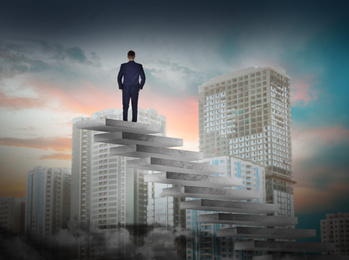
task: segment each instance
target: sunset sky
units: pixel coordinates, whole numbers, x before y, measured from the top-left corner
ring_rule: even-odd
[[[294,166],[296,215],[300,217],[300,227],[317,228],[325,213],[349,212],[349,82],[349,1],[192,1],[182,1],[6,1],[1,4],[0,15],[0,196],[25,196],[26,171],[38,165],[53,167],[71,167],[71,120],[79,116],[88,116],[97,111],[114,107],[121,108],[121,94],[116,83],[116,75],[122,62],[127,62],[126,53],[132,48],[136,53],[136,61],[142,63],[148,80],[140,94],[139,106],[146,109],[150,107],[167,117],[167,135],[184,138],[185,149],[198,150],[198,86],[214,77],[250,66],[282,66],[291,78],[293,162]]]

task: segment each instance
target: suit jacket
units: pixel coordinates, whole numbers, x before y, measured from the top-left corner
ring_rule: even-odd
[[[120,70],[118,76],[118,81],[119,89],[130,88],[137,88],[135,87],[142,89],[145,83],[145,74],[142,65],[137,63],[133,61],[129,61],[128,63],[123,63],[120,68]],[[139,84],[139,77],[141,77],[141,81]],[[123,82],[122,80],[123,77]]]

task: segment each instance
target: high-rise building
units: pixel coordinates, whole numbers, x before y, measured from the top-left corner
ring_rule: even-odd
[[[91,131],[76,129],[76,122],[84,120],[88,120],[88,118],[84,118],[76,118],[73,120],[72,143],[72,180],[71,203],[71,219],[77,221],[82,229],[85,229],[89,227],[90,215],[90,180],[91,148],[91,144],[92,138]]]
[[[291,122],[290,91],[290,79],[285,70],[279,67],[251,67],[218,77],[210,80],[199,87],[199,123],[200,151],[207,157],[218,155],[231,155],[254,162],[266,167],[266,199],[268,203],[276,203],[280,205],[278,215],[289,216],[294,216],[294,205],[293,186],[295,182],[293,178],[292,157]]]
[[[228,228],[232,225],[222,224],[215,224],[198,222],[199,215],[204,214],[215,213],[207,211],[187,210],[186,221],[187,230],[192,231],[192,236],[187,238],[187,260],[208,259],[214,260],[227,259],[247,259],[252,256],[253,252],[235,251],[233,249],[233,238],[217,237],[215,232],[219,229]],[[202,160],[202,162],[223,167],[223,172],[219,174],[214,174],[217,176],[236,178],[240,184],[232,188],[243,190],[253,190],[258,192],[258,198],[253,200],[254,202],[265,203],[266,192],[265,191],[265,167],[253,162],[241,159],[231,156],[214,156]]]
[[[4,232],[14,234],[16,234],[24,232],[24,208],[25,202],[24,198],[20,198],[2,197],[0,200],[0,232]]]
[[[90,118],[76,118],[73,120],[72,173],[72,212],[71,219],[77,221],[82,229],[90,229],[95,234],[99,233],[99,239],[95,237],[89,239],[93,239],[93,243],[81,243],[78,245],[79,249],[79,259],[91,257],[97,258],[103,256],[112,249],[117,247],[118,239],[109,239],[106,244],[105,236],[113,236],[117,233],[119,226],[123,227],[147,224],[147,185],[144,181],[144,174],[148,171],[127,168],[127,159],[124,157],[110,154],[110,147],[113,145],[93,141],[93,136],[95,132],[77,128],[77,123],[83,120],[88,120],[109,118],[110,119],[122,120],[122,110],[114,108],[94,113]],[[165,130],[166,118],[152,109],[138,109],[138,122],[142,123],[162,125]],[[137,236],[132,236],[136,239]]]
[[[335,246],[335,250],[331,252],[334,255],[349,255],[349,213],[333,213],[331,214],[326,214],[326,219],[321,221],[321,242],[326,243],[333,243]]]
[[[71,186],[71,176],[70,169],[66,168],[51,168],[38,166],[27,172],[27,177],[25,211],[25,231],[27,234],[34,235],[41,238],[45,236],[57,234],[60,230],[66,226],[70,216]]]

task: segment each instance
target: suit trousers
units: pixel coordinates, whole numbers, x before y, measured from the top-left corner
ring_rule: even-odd
[[[123,92],[123,121],[128,121],[128,112],[130,99],[131,99],[132,109],[132,122],[137,122],[138,107],[138,103],[139,89],[138,87],[129,88],[125,88],[125,86],[122,92]]]

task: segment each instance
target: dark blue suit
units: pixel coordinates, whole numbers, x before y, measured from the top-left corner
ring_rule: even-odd
[[[130,98],[132,103],[132,122],[137,122],[138,104],[138,100],[139,90],[142,89],[145,83],[145,74],[142,65],[137,63],[133,61],[130,61],[121,65],[120,70],[118,76],[118,81],[119,89],[123,89],[123,120],[127,122],[129,104]],[[139,82],[139,78],[141,78],[141,82]],[[123,77],[123,82],[122,80]]]

